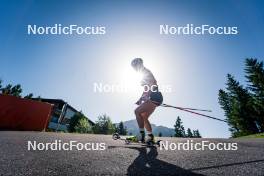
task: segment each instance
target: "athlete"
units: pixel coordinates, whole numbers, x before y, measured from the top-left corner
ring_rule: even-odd
[[[150,116],[154,111],[157,106],[161,105],[163,101],[163,97],[161,93],[159,92],[157,82],[151,71],[146,68],[143,64],[143,60],[140,58],[136,58],[132,60],[131,65],[135,70],[135,71],[139,72],[143,74],[143,78],[141,81],[141,86],[143,86],[143,93],[139,99],[136,103],[138,106],[135,110],[135,114],[139,128],[139,134],[136,138],[143,143],[144,142],[148,142],[146,143],[153,142],[154,144],[154,137],[152,133],[152,129],[149,120],[148,120]],[[148,134],[145,141],[145,133],[144,126]]]

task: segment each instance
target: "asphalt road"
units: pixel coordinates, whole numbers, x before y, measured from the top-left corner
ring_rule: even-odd
[[[114,141],[110,135],[99,135],[56,133],[34,132],[22,132],[0,131],[0,175],[99,175],[246,175],[255,175],[264,176],[264,139],[193,139],[194,144],[205,140],[216,144],[221,142],[232,143],[237,143],[237,150],[233,151],[220,151],[214,150],[212,151],[207,149],[203,151],[191,150],[162,150],[158,147],[148,147],[137,144],[126,145],[122,140]],[[44,145],[38,143],[49,143],[60,140],[62,144],[74,141],[84,144],[87,143],[89,149],[91,143],[98,144],[102,143],[99,147],[94,144],[93,149],[105,149],[105,150],[78,150],[74,147],[73,150],[47,150],[28,150],[28,141],[36,142],[40,147]],[[162,138],[163,141],[168,141],[168,143],[182,143],[187,142],[187,139],[171,138]]]

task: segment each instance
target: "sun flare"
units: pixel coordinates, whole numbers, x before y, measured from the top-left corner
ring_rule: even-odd
[[[133,70],[132,68],[124,68],[121,72],[120,70],[119,79],[119,84],[120,84],[126,87],[130,91],[135,91],[140,89],[140,82],[142,78],[142,74]]]

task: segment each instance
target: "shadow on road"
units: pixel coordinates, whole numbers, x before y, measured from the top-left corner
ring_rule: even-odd
[[[156,147],[140,147],[127,146],[121,148],[127,148],[136,150],[140,153],[139,154],[132,164],[128,167],[127,171],[127,175],[172,175],[197,176],[201,176],[201,174],[197,174],[192,172],[188,170],[186,170],[180,167],[161,160],[157,159],[158,154],[157,149]],[[122,146],[109,146],[109,148],[115,148],[120,147]],[[149,153],[148,151],[149,148]]]
[[[263,162],[264,164],[264,159],[262,160],[258,160],[248,161],[242,162],[232,163],[219,165],[213,166],[203,167],[199,168],[191,169],[191,171],[202,170],[211,169],[225,167],[232,166],[241,165],[253,163]]]

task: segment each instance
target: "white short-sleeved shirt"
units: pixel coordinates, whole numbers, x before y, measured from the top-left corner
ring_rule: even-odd
[[[153,85],[157,85],[157,82],[154,76],[151,71],[145,68],[142,71],[143,77],[141,81],[141,86],[144,86],[144,92],[142,96],[142,98],[149,99],[150,97],[150,93]]]
[[[148,86],[157,85],[157,82],[154,76],[151,71],[145,68],[142,70],[143,76],[143,77],[141,81],[141,85],[143,86],[147,85]]]

